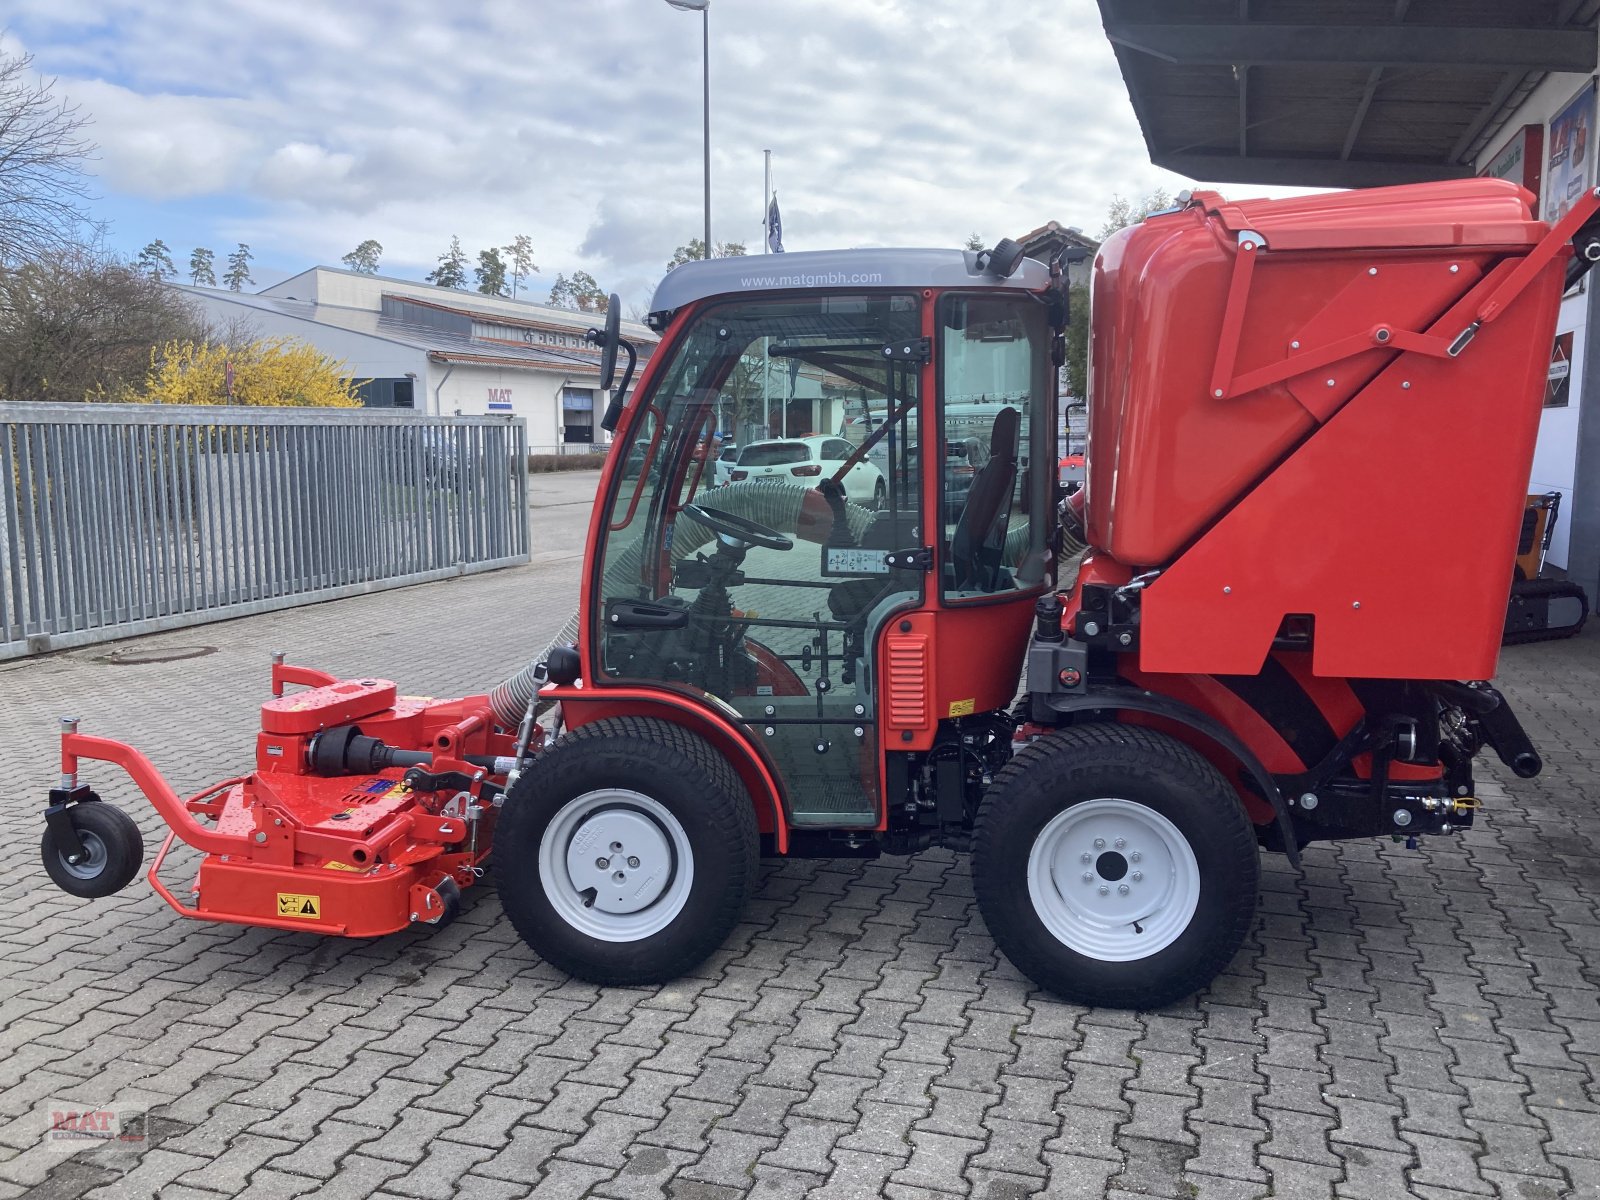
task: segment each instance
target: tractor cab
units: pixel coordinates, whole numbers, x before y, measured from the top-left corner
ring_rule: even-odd
[[[582,647],[586,699],[647,696],[693,729],[716,719],[782,782],[770,828],[856,830],[885,828],[885,752],[929,751],[940,719],[1005,708],[1015,690],[1029,615],[1050,578],[1056,440],[1051,277],[1045,266],[1014,255],[1004,276],[984,253],[911,250],[784,255],[781,272],[753,276],[750,259],[691,263],[673,272],[658,290],[650,320],[665,335],[621,421],[593,522]],[[749,449],[721,487],[714,470],[724,430]],[[948,649],[934,667],[934,637]]]

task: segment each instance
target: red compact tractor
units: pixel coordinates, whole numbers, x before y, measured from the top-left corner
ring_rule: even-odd
[[[1565,286],[1600,255],[1600,197],[1588,195],[1553,229],[1533,217],[1527,192],[1492,179],[1244,203],[1200,192],[1108,240],[1094,264],[1089,441],[1084,489],[1062,504],[1057,482],[1057,379],[1068,307],[1061,273],[1005,243],[988,252],[862,250],[689,263],[662,282],[649,319],[663,339],[629,400],[625,380],[604,422],[617,432],[594,506],[577,620],[539,662],[488,694],[442,702],[397,696],[394,684],[275,665],[253,772],[183,801],[132,748],[67,729],[43,847],[50,875],[75,895],[102,895],[128,882],[142,857],[131,823],[78,779],[82,759],[122,766],[202,860],[183,900],[152,876],[175,909],[201,919],[365,936],[446,918],[490,860],[510,920],[539,955],[586,980],[623,984],[666,980],[693,967],[728,935],[755,883],[760,855],[905,855],[935,845],[970,851],[977,902],[996,941],[1018,967],[1059,995],[1116,1006],[1158,1006],[1208,983],[1242,944],[1257,908],[1258,846],[1297,856],[1314,839],[1453,834],[1476,818],[1473,759],[1487,745],[1520,777],[1539,772],[1540,758],[1490,678],[1494,676],[1557,305]],[[814,433],[839,427],[845,410],[879,418],[831,477],[806,461],[784,474],[712,487],[718,429],[762,424],[769,399]],[[887,489],[870,507],[847,499],[840,476],[869,455]],[[608,329],[594,332],[609,388],[620,342],[613,301]],[[944,467],[957,438],[981,465],[959,479]]]

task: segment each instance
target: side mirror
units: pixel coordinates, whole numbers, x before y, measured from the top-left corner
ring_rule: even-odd
[[[617,352],[620,339],[620,299],[618,294],[612,293],[609,297],[604,329],[588,329],[584,340],[601,347],[600,384],[602,391],[610,392],[614,383]]]

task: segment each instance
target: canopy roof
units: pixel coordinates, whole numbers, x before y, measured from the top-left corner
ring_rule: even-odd
[[[1383,185],[1471,175],[1475,157],[1525,95],[1550,72],[1592,72],[1600,55],[1596,26],[1598,0],[1099,0],[1100,10],[1154,164],[1207,181],[1342,187]]]

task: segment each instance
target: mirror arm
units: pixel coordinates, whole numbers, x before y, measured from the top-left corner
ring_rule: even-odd
[[[625,339],[619,339],[619,347],[626,350],[628,359],[621,385],[614,392],[600,424],[607,433],[614,432],[624,409],[625,400],[637,363],[637,351],[631,342]]]

